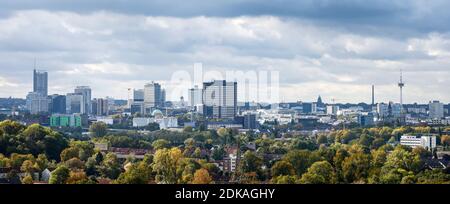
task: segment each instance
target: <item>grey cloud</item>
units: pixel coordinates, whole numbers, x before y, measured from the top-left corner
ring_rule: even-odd
[[[0,89],[3,94],[12,94],[23,97],[29,91],[34,58],[38,58],[38,67],[49,70],[52,87],[51,91],[61,93],[68,92],[76,85],[85,84],[94,87],[94,95],[100,96],[111,95],[118,97],[126,97],[126,87],[138,88],[150,80],[169,80],[172,73],[178,70],[192,70],[192,63],[203,62],[205,69],[232,70],[251,70],[262,69],[279,70],[284,90],[294,87],[311,90],[296,94],[287,95],[289,100],[295,100],[299,98],[314,99],[316,94],[323,93],[338,95],[351,101],[361,100],[358,91],[364,91],[367,86],[374,84],[392,89],[385,88],[386,101],[398,94],[395,85],[399,69],[403,68],[409,77],[408,86],[422,95],[410,95],[408,100],[428,101],[442,93],[446,93],[449,81],[439,79],[433,87],[427,84],[436,78],[448,76],[450,45],[450,35],[433,30],[419,35],[406,35],[400,34],[393,37],[387,33],[405,29],[380,27],[376,30],[383,35],[375,35],[367,31],[381,23],[371,22],[384,16],[403,15],[411,6],[398,6],[384,12],[382,2],[372,13],[367,11],[367,25],[361,20],[355,20],[348,14],[342,14],[336,20],[342,22],[351,22],[356,24],[342,28],[348,23],[334,25],[318,21],[333,21],[332,17],[322,17],[311,14],[300,14],[293,18],[276,13],[276,9],[268,16],[228,17],[233,15],[194,17],[164,17],[127,10],[98,11],[97,6],[83,8],[79,11],[55,6],[36,8],[41,10],[28,10],[24,7],[14,7],[11,2],[10,9],[17,9],[14,13],[0,20],[0,66],[2,70],[0,78]],[[306,8],[316,6],[326,9],[338,5],[332,1],[322,1],[322,5],[311,1],[303,3]],[[341,9],[352,13],[349,1],[344,1]],[[406,15],[411,19],[429,15],[426,11],[416,11],[418,17]],[[7,85],[20,84],[12,93]],[[370,7],[373,3],[366,5],[356,3],[355,7]],[[358,22],[362,25],[364,32],[356,30]],[[261,11],[257,13],[246,12],[246,15],[265,14]],[[441,100],[450,101],[449,96],[444,96]],[[433,92],[425,91],[432,87]],[[238,4],[242,1],[231,1]]]

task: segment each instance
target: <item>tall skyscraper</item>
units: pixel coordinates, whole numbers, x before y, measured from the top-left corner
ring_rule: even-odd
[[[227,82],[224,80],[216,80],[212,82],[205,82],[203,85],[203,113],[205,115],[208,117],[215,118],[234,119],[236,115],[237,107],[237,82]]]
[[[49,112],[50,101],[47,96],[48,94],[48,75],[46,71],[43,71],[34,69],[33,72],[33,92],[28,93],[28,94],[26,98],[26,106],[28,111],[32,114],[46,113]]]
[[[438,101],[430,101],[429,104],[429,118],[434,119],[440,119],[444,117],[444,104]]]
[[[145,109],[153,109],[157,107],[161,107],[162,106],[161,93],[161,88],[160,84],[153,82],[152,83],[146,84],[144,87],[144,103]]]
[[[75,114],[77,113],[82,114],[86,114],[86,107],[84,101],[85,101],[84,98],[83,94],[79,93],[68,93],[66,96],[66,110],[67,114]]]
[[[33,74],[33,92],[40,94],[43,96],[47,96],[48,94],[48,74],[47,72],[42,70],[38,70],[34,69]]]
[[[92,103],[91,105],[92,97],[91,99],[92,92],[90,87],[88,86],[79,86],[75,88],[74,93],[80,94],[83,95],[84,113],[85,114],[91,114],[92,112]]]

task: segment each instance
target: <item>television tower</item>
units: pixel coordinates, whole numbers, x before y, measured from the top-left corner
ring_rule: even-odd
[[[400,89],[400,106],[401,104],[400,110],[400,114],[404,113],[403,112],[403,88],[405,85],[404,81],[403,83],[402,74],[402,70],[400,70],[400,80],[398,84],[398,85]]]

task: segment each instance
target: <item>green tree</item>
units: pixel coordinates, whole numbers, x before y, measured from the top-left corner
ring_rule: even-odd
[[[121,172],[121,167],[117,157],[114,153],[108,153],[107,155],[106,153],[105,159],[104,159],[99,167],[99,171],[101,175],[101,176],[112,179],[117,179]]]
[[[94,151],[95,146],[94,143],[93,143],[89,141],[71,141],[69,145],[71,147],[78,149],[78,158],[83,161],[85,161],[95,153],[95,149]]]
[[[246,173],[255,172],[259,172],[261,169],[262,164],[263,166],[263,162],[262,158],[261,158],[253,152],[252,151],[248,151],[244,153],[241,163],[241,168],[242,172]]]
[[[219,148],[214,148],[211,154],[211,157],[215,160],[222,160],[226,152],[225,151],[223,147],[217,147]]]
[[[300,182],[306,184],[331,184],[335,183],[335,174],[334,170],[332,166],[329,162],[325,161],[318,161],[320,162],[316,162],[309,167],[306,173],[302,175]]]
[[[274,177],[271,179],[271,183],[274,184],[298,184],[302,183],[300,181],[301,178],[295,175],[289,176],[291,175],[284,175],[280,176]]]
[[[278,161],[273,165],[271,169],[272,175],[274,177],[288,175],[288,176],[293,175],[295,175],[295,170],[293,166],[289,162],[283,161]]]
[[[310,151],[306,150],[291,150],[293,151],[289,151],[286,155],[284,155],[282,160],[287,162],[291,164],[294,168],[297,175],[300,176],[304,173],[305,173],[307,169],[311,164],[315,162],[317,158],[313,157]]]
[[[84,162],[79,159],[75,157],[76,158],[72,158],[66,161],[65,160],[65,165],[71,170],[81,170],[85,169],[85,165]]]
[[[382,138],[377,138],[373,140],[372,145],[372,149],[377,149],[385,144],[385,140]]]
[[[23,163],[27,160],[33,161],[36,159],[30,154],[22,154],[13,153],[10,157],[10,164],[11,168],[18,170],[20,170],[21,167]]]
[[[170,142],[164,139],[159,139],[155,141],[152,144],[153,149],[157,150],[165,148],[168,148],[170,143],[168,143]]]
[[[328,143],[328,139],[326,135],[321,134],[321,135],[318,136],[317,140],[317,144],[326,144]]]
[[[107,133],[107,125],[105,123],[101,122],[95,122],[94,124],[93,122],[89,128],[89,131],[92,137],[104,137]]]
[[[364,146],[370,147],[373,141],[373,138],[370,136],[366,134],[362,134],[359,139],[358,143]]]
[[[70,176],[70,171],[66,166],[62,165],[57,168],[52,172],[49,180],[49,184],[65,184],[68,179]]]
[[[232,136],[232,130],[227,128],[219,128],[217,131],[217,135],[221,138],[222,142],[223,145],[227,145],[228,144],[230,139]]]
[[[148,184],[151,178],[151,174],[152,170],[150,165],[149,165],[144,162],[138,162],[140,163],[131,164],[129,168],[128,167],[124,173],[120,174],[119,178],[115,181],[115,183],[120,184]]]
[[[36,165],[37,169],[39,169],[41,171],[46,170],[44,169],[48,168],[50,162],[48,160],[47,156],[44,154],[39,154],[36,160]]]
[[[450,175],[445,173],[441,170],[435,169],[437,170],[426,170],[417,175],[418,178],[417,181],[418,184],[450,184]]]
[[[73,158],[78,158],[79,156],[79,149],[75,147],[71,147],[67,148],[62,151],[60,156],[61,160],[62,161],[66,161]]]
[[[421,161],[420,160],[420,156],[416,155],[413,154],[413,153],[406,150],[399,146],[392,153],[387,156],[387,159],[385,164],[382,168],[389,169],[403,169],[407,171],[415,171],[415,172],[419,170]]]
[[[10,135],[17,135],[25,129],[25,126],[24,126],[18,122],[9,120],[5,120],[5,121],[0,122],[0,131],[5,134]]]
[[[342,169],[343,175],[347,183],[352,183],[356,181],[365,181],[368,176],[370,167],[370,156],[369,154],[365,154],[364,151],[361,146],[355,145],[351,147],[353,148],[350,152],[350,156],[344,159],[344,161],[342,164]]]

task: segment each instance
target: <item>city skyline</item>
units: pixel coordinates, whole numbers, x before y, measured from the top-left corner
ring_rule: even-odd
[[[280,73],[280,101],[315,101],[320,94],[327,102],[345,103],[371,102],[371,86],[375,85],[375,102],[399,102],[398,77],[401,68],[407,84],[404,88],[404,103],[427,103],[434,100],[449,103],[450,71],[450,40],[449,33],[450,27],[446,21],[450,16],[445,9],[449,2],[437,1],[428,2],[417,0],[407,5],[397,1],[375,1],[368,3],[350,1],[337,4],[330,1],[291,1],[256,3],[252,1],[237,1],[208,3],[204,2],[195,8],[175,10],[166,8],[170,3],[152,3],[137,1],[132,4],[81,1],[77,1],[77,6],[49,1],[30,1],[0,2],[0,45],[0,97],[24,97],[32,88],[31,72],[34,68],[34,59],[38,59],[36,69],[43,69],[49,72],[48,94],[66,94],[78,86],[90,86],[93,90],[93,98],[103,98],[108,96],[127,100],[128,88],[140,89],[145,84],[155,80],[171,92],[170,78],[173,73],[180,70],[192,71],[192,65],[198,62],[203,63],[204,69],[223,72],[230,70],[274,70]],[[276,4],[292,5],[293,10],[278,9]]]
[[[344,100],[337,101],[337,98],[329,97],[319,94],[315,96],[317,97],[305,100],[300,98],[289,101],[284,99],[287,97],[281,96],[279,101],[279,103],[290,102],[296,102],[300,101],[307,102],[315,102],[318,96],[329,100],[324,103],[332,104],[336,103],[340,104],[351,103],[362,103],[371,104],[388,103],[392,102],[401,104],[402,97],[403,93],[400,90],[400,95],[397,99],[393,98],[386,101],[377,100],[377,94],[376,85],[370,85],[367,91],[370,95],[367,100],[359,101],[342,101]],[[92,94],[91,99],[101,98],[112,98],[120,100],[126,100],[133,99],[134,92],[131,96],[130,91],[144,90],[146,85],[155,83],[160,84],[166,84],[166,81],[152,81],[144,83],[141,87],[128,87],[126,91],[127,95],[125,99],[121,97],[116,98],[112,95],[100,95],[102,96]],[[74,89],[85,88],[91,89],[90,86],[78,84],[72,87],[67,91],[53,92],[49,88],[48,95],[63,95],[70,94]],[[430,99],[423,101],[414,101],[405,103],[403,102],[404,105],[417,103],[422,104],[427,104],[434,101],[438,101],[446,104],[449,102],[436,99]],[[192,88],[197,88],[197,85],[193,85],[192,87],[186,89],[186,94],[180,95],[169,101],[177,101],[181,98],[178,97],[188,98]],[[238,97],[237,99],[239,103],[249,102],[262,103],[270,103],[265,101],[254,101],[242,100],[243,97]],[[35,91],[33,78],[31,82],[32,88],[27,93],[26,91],[25,97],[15,97],[18,98],[25,98],[28,93]],[[34,69],[33,73],[37,72],[40,73],[45,73],[46,77],[48,76],[48,71],[42,69],[38,70]],[[214,79],[208,80],[203,81],[205,82],[213,82],[216,80],[223,80],[222,78],[218,79]],[[163,85],[159,85],[162,91],[166,89]],[[400,76],[401,81],[403,75],[401,71]],[[398,93],[398,84],[395,84]],[[13,96],[0,97],[1,98],[7,98]],[[95,86],[92,91],[95,92]],[[51,83],[49,83],[49,87],[51,87]],[[366,95],[368,93],[363,93]]]

